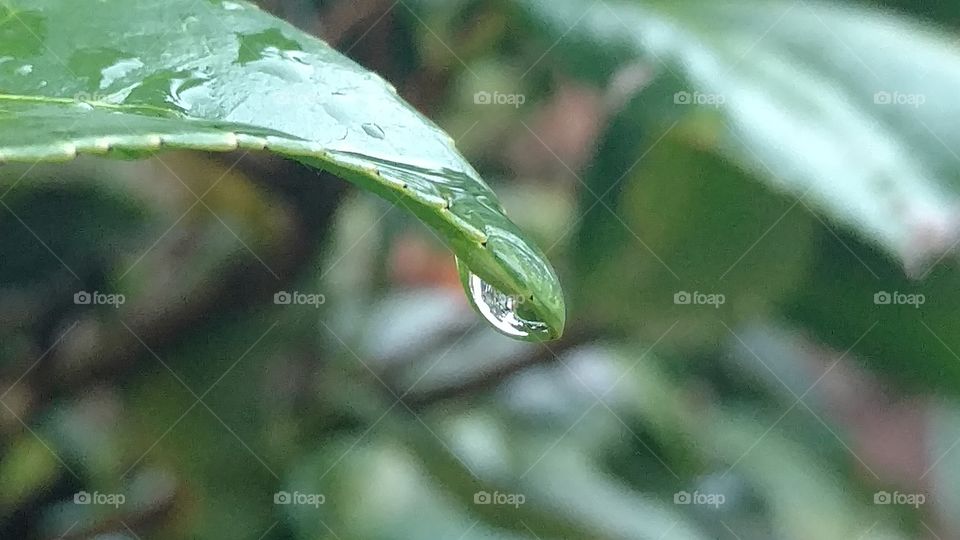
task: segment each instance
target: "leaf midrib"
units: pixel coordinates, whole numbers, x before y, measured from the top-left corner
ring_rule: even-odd
[[[150,105],[139,105],[117,104],[100,101],[94,101],[80,100],[72,98],[61,98],[46,96],[36,96],[13,94],[0,94],[0,102],[4,101],[25,102],[38,103],[54,105],[69,105],[86,104],[96,108],[111,110],[117,110],[134,112],[143,111],[148,111],[156,113],[160,113],[166,116],[176,115],[176,111]]]

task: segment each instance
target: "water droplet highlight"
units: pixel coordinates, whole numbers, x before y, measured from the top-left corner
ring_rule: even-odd
[[[518,297],[505,294],[476,275],[468,271],[466,282],[468,296],[476,309],[485,319],[499,331],[511,337],[525,339],[541,337],[545,339],[549,337],[549,330],[546,324],[541,322],[528,320],[520,316],[518,310],[522,302]]]
[[[379,139],[385,139],[385,133],[381,127],[374,123],[366,123],[362,125],[362,127],[366,134],[374,138]]]
[[[144,67],[144,63],[137,58],[124,58],[118,60],[113,64],[101,70],[100,90],[108,89],[115,82]]]

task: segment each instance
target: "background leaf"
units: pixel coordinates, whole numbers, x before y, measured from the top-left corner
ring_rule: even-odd
[[[603,51],[633,50],[634,58],[677,82],[673,87],[656,86],[644,96],[644,104],[665,121],[687,114],[715,120],[712,138],[691,140],[729,158],[779,189],[882,247],[917,275],[956,246],[957,237],[957,142],[947,120],[956,114],[957,101],[952,97],[960,87],[960,54],[950,37],[888,15],[850,6],[834,6],[819,2],[715,2],[708,5],[692,2],[607,2],[587,7],[582,2],[522,0],[522,4],[558,36],[566,32],[577,36],[562,45],[575,48],[578,41],[592,43]]]

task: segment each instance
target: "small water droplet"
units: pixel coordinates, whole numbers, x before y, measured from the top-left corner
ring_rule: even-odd
[[[76,104],[78,108],[84,111],[93,111],[94,107],[90,104],[85,102],[80,102]]]
[[[102,69],[101,74],[100,89],[103,90],[108,88],[117,81],[145,66],[143,62],[137,58],[123,58],[118,60],[113,64]]]
[[[541,322],[526,320],[519,315],[518,310],[520,302],[516,296],[507,295],[484,281],[478,276],[467,270],[466,280],[467,292],[474,306],[485,319],[499,331],[511,337],[520,338],[528,338],[532,336],[544,336],[548,334],[547,325]],[[460,262],[461,269],[466,268]]]
[[[281,52],[281,56],[285,59],[293,60],[303,65],[310,65],[309,59],[309,55],[303,51],[295,50],[285,50]]]
[[[200,21],[199,18],[193,15],[191,15],[184,18],[181,24],[181,30],[185,32],[189,31],[189,27]]]
[[[235,2],[227,1],[222,2],[222,6],[225,10],[230,11],[234,11],[243,10],[244,8],[242,5]]]
[[[362,125],[363,129],[368,135],[377,139],[385,139],[385,133],[381,127],[374,123],[366,123]]]
[[[14,70],[17,74],[25,76],[30,74],[33,70],[33,66],[29,64],[26,64]]]
[[[194,111],[198,108],[208,104],[211,99],[211,90],[208,84],[209,80],[199,73],[194,72],[192,77],[184,79],[179,78],[170,80],[170,87],[167,101],[187,112]]]
[[[310,72],[308,67],[300,63],[295,63],[282,60],[278,58],[265,57],[261,60],[249,64],[256,66],[259,72],[267,74],[284,80],[288,82],[295,83],[303,82],[308,80]]]

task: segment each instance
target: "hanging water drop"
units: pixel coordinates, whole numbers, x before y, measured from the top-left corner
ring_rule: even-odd
[[[550,339],[550,330],[545,323],[525,319],[520,313],[523,299],[517,296],[507,295],[468,270],[463,264],[458,261],[461,272],[466,272],[465,281],[468,296],[476,309],[485,319],[499,331],[511,337],[523,339]]]

